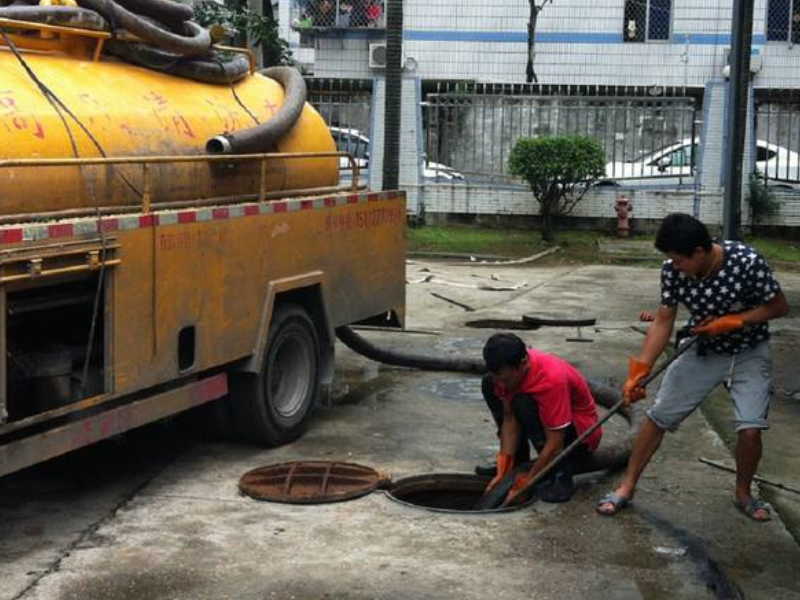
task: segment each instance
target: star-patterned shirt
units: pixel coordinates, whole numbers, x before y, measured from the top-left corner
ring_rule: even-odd
[[[661,304],[672,308],[680,302],[692,313],[687,325],[693,326],[707,317],[718,317],[728,314],[746,311],[769,302],[780,292],[780,286],[764,258],[754,249],[740,242],[727,240],[720,243],[724,252],[723,264],[717,272],[704,279],[695,279],[676,270],[669,259],[664,262],[661,272]],[[707,349],[720,354],[737,354],[769,338],[768,323],[763,322],[726,334],[708,337]]]

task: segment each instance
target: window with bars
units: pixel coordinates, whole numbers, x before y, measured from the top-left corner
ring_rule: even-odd
[[[626,0],[624,8],[623,37],[624,42],[638,42],[668,40],[670,36],[671,12],[671,0]]]
[[[769,0],[768,4],[767,25],[767,40],[789,42],[793,44],[800,43],[800,0]]]
[[[309,30],[313,28],[348,28],[385,27],[384,0],[293,0],[291,5],[292,13],[292,27],[298,31]]]

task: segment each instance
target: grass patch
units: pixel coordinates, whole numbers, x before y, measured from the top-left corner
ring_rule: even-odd
[[[795,263],[795,268],[800,269],[800,243],[774,238],[768,238],[760,236],[745,236],[745,242],[755,248],[769,261],[778,261],[782,263]]]
[[[540,231],[487,228],[464,225],[447,226],[426,226],[407,229],[408,252],[430,252],[471,255],[487,255],[514,258],[529,256],[551,247],[542,240]],[[542,259],[542,264],[586,264],[616,262],[612,260],[601,259],[598,252],[598,240],[615,239],[597,231],[577,230],[558,230],[556,244],[561,247],[561,251]],[[781,268],[800,271],[800,244],[790,241],[760,236],[748,236],[745,241],[760,251],[768,261],[780,263]],[[659,266],[660,260],[635,262],[639,266]],[[654,241],[654,235],[637,235],[634,239],[638,241]]]
[[[468,226],[424,226],[407,230],[409,252],[433,252],[455,254],[490,255],[517,258],[528,256],[549,248],[551,245],[543,242],[540,231],[528,230],[510,230],[483,228]],[[595,232],[587,231],[558,231],[556,244],[563,250],[554,256],[562,262],[566,260],[585,262],[594,262],[598,260],[597,239],[602,236]]]

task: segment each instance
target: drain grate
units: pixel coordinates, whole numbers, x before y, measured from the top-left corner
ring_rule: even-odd
[[[387,478],[370,467],[351,463],[323,461],[298,461],[265,466],[247,472],[240,479],[239,488],[243,493],[255,499],[269,501],[298,504],[314,504],[348,500],[365,495],[387,482]]]

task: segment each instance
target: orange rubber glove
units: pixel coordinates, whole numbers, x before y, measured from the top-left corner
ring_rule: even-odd
[[[623,387],[623,396],[627,401],[632,403],[642,399],[646,396],[645,390],[638,384],[650,373],[651,367],[650,365],[633,357],[629,357],[629,369],[627,379]]]
[[[486,489],[487,492],[496,486],[514,467],[514,455],[501,452],[496,455],[496,466],[497,472],[494,478],[491,480]]]
[[[526,473],[522,473],[517,475],[510,491],[515,494],[519,493],[529,482],[532,478]]]
[[[692,331],[695,335],[707,335],[714,336],[735,331],[744,327],[744,321],[740,315],[732,314],[728,314],[710,321],[706,324],[695,327]]]

